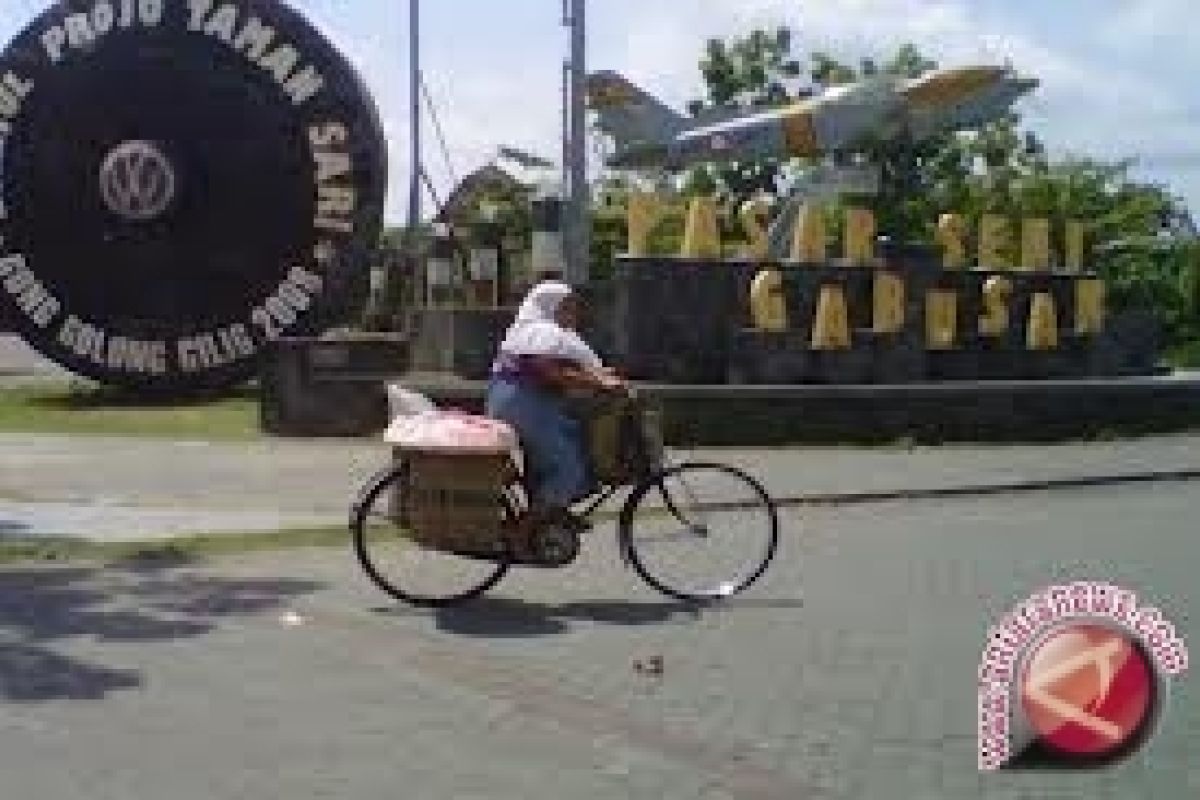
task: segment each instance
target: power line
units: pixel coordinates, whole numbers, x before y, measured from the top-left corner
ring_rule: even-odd
[[[438,194],[436,189],[426,170],[420,169],[420,176],[432,201],[437,211],[435,217],[440,215],[444,211],[445,207],[441,199]]]
[[[451,158],[445,135],[436,106],[433,101],[423,73],[419,77],[420,87],[432,124],[447,170],[453,185],[457,185],[459,180]]]

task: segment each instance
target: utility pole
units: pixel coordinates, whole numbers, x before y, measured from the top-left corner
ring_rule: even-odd
[[[423,297],[422,285],[425,277],[420,267],[418,231],[421,223],[422,205],[422,125],[420,35],[420,0],[409,0],[410,14],[409,32],[410,62],[411,173],[407,225],[405,240],[405,256],[402,260],[402,269],[406,269],[411,288],[408,293],[410,299]],[[398,285],[400,276],[395,276]]]
[[[567,280],[577,284],[586,283],[590,276],[590,204],[589,200],[586,125],[586,0],[564,0],[564,23],[570,30],[570,57],[564,68],[564,152],[563,165],[565,196],[563,226]]]

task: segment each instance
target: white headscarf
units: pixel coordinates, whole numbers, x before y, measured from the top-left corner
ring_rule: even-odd
[[[577,333],[560,325],[555,318],[562,303],[573,294],[572,288],[563,282],[548,281],[539,284],[533,288],[523,302],[514,321],[500,347],[501,353],[516,356],[542,356],[562,359],[587,368],[599,369],[603,362]]]

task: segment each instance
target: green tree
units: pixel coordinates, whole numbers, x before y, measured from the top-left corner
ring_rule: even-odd
[[[707,43],[700,67],[706,88],[706,96],[689,104],[689,112],[696,118],[711,118],[744,110],[778,107],[793,100],[786,84],[803,75],[803,64],[792,55],[793,33],[789,27],[779,27],[772,31],[757,29],[743,37],[736,37],[727,42],[714,38]],[[774,193],[781,160],[769,160],[700,167],[690,171],[684,190],[690,194],[716,194],[734,203],[762,192]]]

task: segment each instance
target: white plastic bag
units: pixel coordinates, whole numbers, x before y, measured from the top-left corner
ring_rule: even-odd
[[[438,408],[429,398],[398,383],[387,384],[387,392],[389,407],[389,418],[393,420],[403,417],[416,417],[433,415],[438,413]]]

